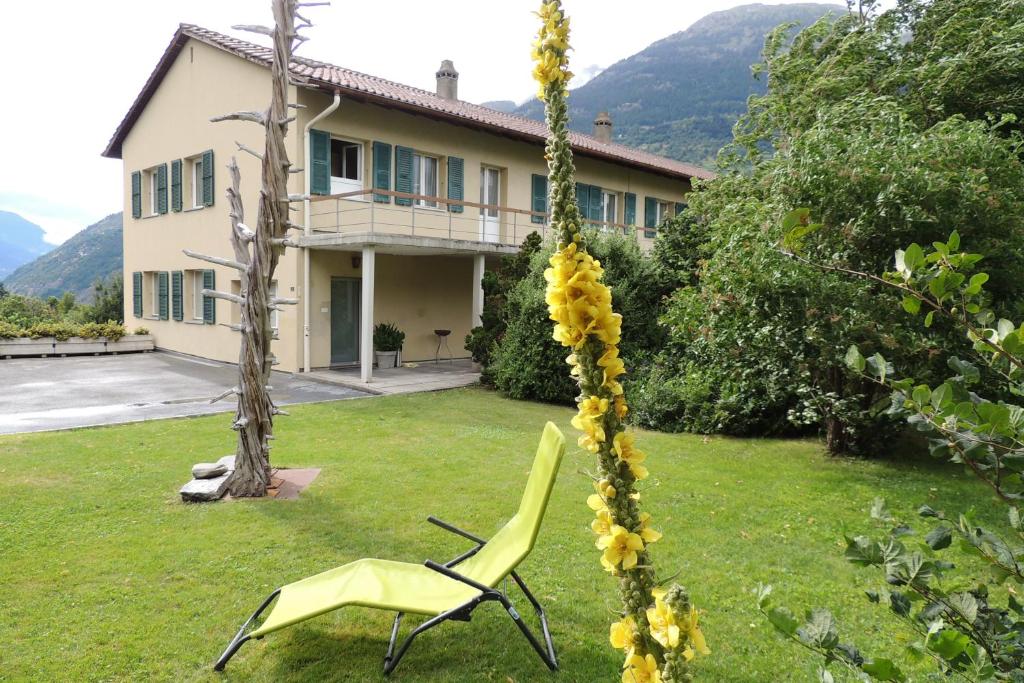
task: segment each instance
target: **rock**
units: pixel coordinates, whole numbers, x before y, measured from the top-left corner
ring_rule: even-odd
[[[218,460],[217,463],[223,465],[230,471],[234,471],[234,465],[235,455],[231,454],[223,457]]]
[[[233,472],[229,471],[218,477],[203,479],[193,479],[181,488],[180,494],[184,502],[202,502],[219,500],[226,492],[228,485],[228,480]]]
[[[211,479],[225,474],[230,470],[227,466],[219,462],[215,463],[198,463],[193,466],[191,471],[194,479]]]

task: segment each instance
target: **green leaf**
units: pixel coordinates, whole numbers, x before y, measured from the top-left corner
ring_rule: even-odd
[[[923,406],[930,403],[932,393],[930,389],[927,385],[920,385],[915,387],[911,396],[912,400],[919,405]]]
[[[829,611],[823,608],[815,608],[807,616],[807,621],[797,631],[799,638],[808,645],[829,651],[838,645],[838,634],[834,618]]]
[[[845,356],[845,362],[848,367],[859,372],[863,372],[867,363],[856,345],[851,345],[848,349]]]
[[[996,329],[1000,341],[1010,334],[1015,330],[1015,325],[1010,321],[1006,319],[1000,319],[997,324]]]
[[[924,262],[924,253],[922,249],[918,244],[914,243],[908,246],[904,253],[903,258],[906,268],[911,272],[918,266]]]
[[[963,616],[967,622],[973,624],[978,615],[979,604],[977,599],[969,593],[965,592],[952,593],[947,597],[947,601],[952,608]]]
[[[852,538],[847,538],[847,547],[844,555],[847,560],[855,564],[867,566],[882,564],[884,557],[883,550],[879,543],[865,536],[859,536]]]
[[[790,211],[783,217],[782,226],[784,231],[788,232],[801,225],[805,225],[809,222],[810,208],[798,208]]]
[[[920,311],[921,305],[921,301],[917,298],[911,295],[905,295],[902,300],[902,305],[905,311],[911,314],[916,314]]]
[[[941,525],[934,528],[925,538],[925,542],[934,550],[940,550],[949,547],[952,542],[952,533],[949,527],[945,525]]]
[[[934,318],[934,311],[929,311],[925,318],[924,325],[926,328],[930,328],[933,322]]]
[[[891,660],[883,658],[877,658],[870,661],[866,661],[861,665],[861,669],[875,680],[896,682],[901,683],[906,680],[905,676]]]
[[[903,617],[909,616],[911,609],[911,602],[907,595],[897,591],[890,592],[890,609],[897,615]]]
[[[964,652],[970,643],[970,639],[965,635],[953,629],[944,629],[928,640],[928,646],[931,650],[947,661],[954,660]]]
[[[768,611],[768,617],[769,621],[778,631],[787,636],[792,636],[796,634],[799,622],[789,609],[783,607],[775,607]]]
[[[979,294],[984,284],[990,279],[987,273],[981,272],[982,273],[977,273],[972,276],[966,289],[965,288],[965,293],[969,295],[974,295]]]
[[[879,521],[888,522],[893,520],[893,516],[887,507],[885,499],[880,497],[874,499],[870,512],[871,518]]]
[[[951,233],[946,245],[950,252],[954,252],[958,250],[960,245],[960,237],[957,231],[955,230]]]
[[[948,382],[941,385],[931,392],[930,401],[932,406],[937,410],[944,410],[952,403],[953,389]]]
[[[773,589],[771,585],[759,583],[753,590],[757,600],[758,609],[764,609],[767,607],[771,593]]]

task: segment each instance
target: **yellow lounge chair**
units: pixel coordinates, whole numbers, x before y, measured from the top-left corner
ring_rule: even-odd
[[[498,600],[550,670],[557,670],[557,660],[544,611],[515,570],[533,548],[565,448],[564,436],[550,421],[545,427],[518,512],[488,541],[431,516],[427,521],[476,543],[474,547],[443,565],[429,560],[422,565],[378,559],[362,559],[287,585],[273,592],[243,625],[214,666],[219,672],[244,643],[305,620],[350,605],[397,611],[384,663],[385,676],[393,671],[416,636],[426,630],[447,620],[469,621],[473,610],[484,602]],[[506,595],[496,588],[509,575],[519,587],[539,616],[544,638],[543,646],[526,625]],[[406,612],[431,617],[415,628],[395,652],[401,619]],[[276,603],[262,623],[250,632],[245,631],[276,598]]]

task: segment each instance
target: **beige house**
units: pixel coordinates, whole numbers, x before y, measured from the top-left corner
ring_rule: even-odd
[[[311,197],[292,220],[306,229],[294,237],[300,248],[286,250],[274,277],[277,295],[301,301],[276,315],[278,369],[291,372],[359,363],[364,382],[373,376],[372,324],[391,321],[406,333],[403,361],[434,361],[439,330],[449,330],[448,342],[456,358],[469,356],[462,342],[482,313],[481,275],[504,254],[511,254],[531,231],[547,234],[544,124],[465,102],[457,98],[458,74],[449,61],[436,73],[437,92],[429,92],[305,58],[296,58],[291,69],[301,84],[291,86],[290,101],[301,105],[289,130],[289,155],[295,167],[290,192]],[[226,164],[233,155],[239,162],[246,209],[254,220],[260,163],[235,143],[262,150],[262,129],[246,122],[210,123],[211,116],[265,107],[269,97],[269,49],[195,26],[182,25],[103,153],[124,161],[126,323],[150,329],[159,347],[227,362],[237,358],[238,339],[226,324],[238,320],[237,304],[201,296],[202,288],[238,289],[237,273],[229,268],[211,268],[182,254],[183,248],[223,256],[230,255]],[[611,121],[599,116],[593,136],[572,133],[579,183],[577,189],[584,215],[603,229],[625,231],[649,247],[663,218],[681,209],[692,178],[710,177],[706,170],[611,142]]]

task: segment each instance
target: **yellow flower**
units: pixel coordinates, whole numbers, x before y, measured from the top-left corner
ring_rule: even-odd
[[[592,452],[597,452],[606,437],[603,425],[603,417],[608,410],[610,403],[608,399],[596,396],[592,396],[579,402],[579,412],[571,421],[572,425],[583,433],[577,441],[580,446]]]
[[[648,527],[651,517],[650,513],[644,512],[640,512],[639,517],[640,527],[639,534],[645,543],[652,543],[660,540],[663,536],[663,534],[653,529]]]
[[[610,511],[605,507],[595,512],[595,518],[591,523],[591,527],[594,532],[600,536],[609,534],[613,525]],[[591,496],[592,499],[597,496]]]
[[[625,418],[628,413],[628,406],[623,395],[619,394],[614,397],[614,409],[617,417],[621,420]]]
[[[644,547],[643,538],[614,523],[609,530],[609,533],[599,538],[596,546],[604,551],[600,561],[607,571],[614,571],[619,564],[624,571],[636,567],[638,558],[637,551],[642,551]]]
[[[611,624],[609,639],[612,646],[616,649],[622,649],[626,650],[627,657],[633,654],[635,639],[638,634],[636,624],[632,616],[627,615],[620,620]]]
[[[693,658],[693,650],[702,655],[709,655],[711,652],[707,645],[702,631],[698,623],[698,613],[696,608],[691,606],[688,614],[685,619],[680,625],[681,633],[687,637],[688,643],[686,650],[689,651],[689,656],[684,650],[684,656],[689,660]]]
[[[644,658],[637,654],[630,654],[625,661],[625,667],[621,679],[622,683],[661,683],[661,677],[659,668],[656,660],[654,656],[648,653]]]
[[[606,500],[615,498],[617,494],[617,491],[613,485],[606,479],[602,479],[593,483],[595,489],[602,499]]]
[[[619,432],[613,438],[613,450],[620,460],[627,463],[634,477],[639,480],[645,479],[649,474],[647,468],[642,465],[647,456],[641,451],[635,448],[634,444],[635,438],[633,434],[629,432]]]
[[[675,622],[675,617],[670,607],[660,598],[656,598],[655,606],[647,609],[646,613],[651,635],[656,640],[665,648],[675,648],[679,645],[680,633],[680,628]]]

